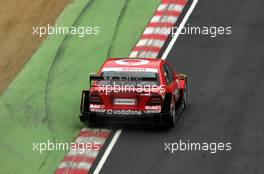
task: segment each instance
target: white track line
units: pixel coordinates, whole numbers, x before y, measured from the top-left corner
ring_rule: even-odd
[[[100,161],[95,170],[93,174],[99,174],[99,173],[103,166],[111,151],[118,139],[122,131],[120,128],[119,130],[117,130],[111,141],[106,150]]]
[[[179,28],[173,38],[170,42],[162,57],[162,59],[166,59],[166,58],[176,41],[179,35],[181,30],[184,26],[188,19],[195,7],[198,2],[198,0],[194,0],[192,4],[183,19],[183,20],[179,26]],[[117,130],[111,141],[106,150],[104,154],[96,168],[93,174],[99,174],[102,168],[110,153],[112,149],[117,141],[119,137],[122,132],[122,129],[118,130]]]
[[[187,21],[189,17],[193,11],[195,7],[198,2],[198,0],[194,0],[187,12],[179,26],[179,27],[176,32],[174,36],[170,42],[168,46],[162,56],[161,59],[165,60],[167,57],[172,48],[176,41],[179,36],[180,33]]]

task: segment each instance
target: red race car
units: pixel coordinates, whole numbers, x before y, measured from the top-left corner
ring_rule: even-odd
[[[80,110],[81,110],[80,120],[85,123],[94,124],[101,122],[124,122],[149,123],[155,125],[164,124],[168,126],[173,127],[187,104],[187,76],[184,74],[176,73],[167,61],[159,59],[114,58],[110,58],[105,61],[97,75],[90,75],[90,90],[84,90],[82,93]]]

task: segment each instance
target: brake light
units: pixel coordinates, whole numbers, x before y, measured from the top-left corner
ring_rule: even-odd
[[[89,102],[90,100],[90,104],[102,104],[101,98],[100,97],[98,93],[96,91],[95,93],[91,93],[90,98]]]
[[[153,96],[151,96],[149,101],[148,104],[149,105],[162,105],[162,100],[161,96],[157,95]]]

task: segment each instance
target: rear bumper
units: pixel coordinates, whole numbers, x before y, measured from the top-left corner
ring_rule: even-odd
[[[142,124],[161,125],[166,125],[168,119],[169,113],[158,113],[152,114],[132,115],[117,115],[113,114],[109,115],[105,113],[93,112],[88,112],[90,113],[79,115],[81,122],[88,123],[93,123],[91,124],[98,123],[131,123]]]

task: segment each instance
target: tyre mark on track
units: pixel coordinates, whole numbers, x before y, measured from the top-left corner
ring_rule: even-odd
[[[107,58],[109,58],[111,54],[112,48],[112,44],[115,39],[117,35],[117,32],[119,28],[120,24],[122,21],[125,14],[126,13],[128,4],[130,0],[125,0],[125,2],[122,8],[119,16],[116,23],[113,36],[112,37],[110,45],[108,49],[107,56]]]
[[[47,100],[48,96],[48,90],[50,79],[50,77],[52,73],[53,68],[58,58],[63,51],[63,46],[66,41],[71,37],[67,35],[63,38],[63,39],[54,57],[49,69],[47,77],[46,86],[45,88],[44,103],[45,116],[42,120],[42,124],[43,123],[47,122],[47,124],[50,134],[52,141],[54,141],[54,137],[51,129],[52,129],[51,123],[50,123],[48,119],[49,119],[49,115],[48,102]],[[92,6],[95,1],[96,0],[90,0],[87,4],[83,9],[79,15],[74,22],[72,26],[75,26],[78,22],[79,20],[86,11]],[[52,152],[48,152],[48,153],[44,160],[42,164],[41,163],[39,170],[43,166],[49,157],[51,153]]]
[[[46,116],[43,118],[42,123],[46,122],[48,118],[49,114],[48,109],[48,104],[46,98],[47,100],[48,92],[48,88],[50,80],[50,77],[52,73],[53,68],[57,60],[63,52],[64,51],[63,48],[64,43],[68,40],[71,36],[66,35],[60,45],[54,57],[49,69],[48,74],[47,81],[45,89],[45,104]],[[88,9],[92,6],[95,1],[96,0],[92,0],[87,3],[87,4],[81,12],[80,14],[74,22],[72,26],[75,26],[78,22],[79,20]]]

